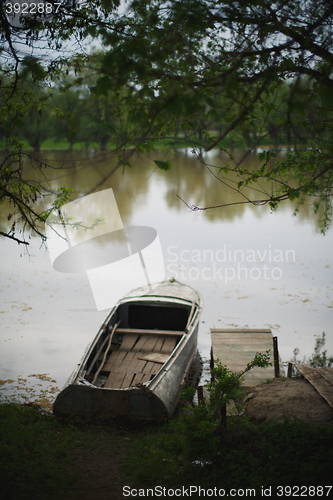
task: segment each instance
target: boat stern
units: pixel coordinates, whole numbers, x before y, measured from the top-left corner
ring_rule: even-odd
[[[57,397],[53,406],[53,413],[58,416],[77,415],[96,415],[101,414],[111,416],[125,416],[139,420],[147,420],[162,421],[171,416],[162,401],[151,391],[145,386],[129,388],[124,390],[118,389],[112,389],[96,388],[83,385],[75,385],[74,384],[66,387]]]

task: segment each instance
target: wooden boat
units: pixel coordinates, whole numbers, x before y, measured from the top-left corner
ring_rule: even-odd
[[[177,405],[181,385],[188,375],[196,353],[199,318],[202,310],[202,300],[199,294],[190,287],[173,280],[160,283],[156,288],[142,287],[131,292],[118,302],[109,314],[96,336],[55,401],[52,409],[56,415],[81,414],[92,414],[121,415],[143,420],[163,420],[173,414]]]

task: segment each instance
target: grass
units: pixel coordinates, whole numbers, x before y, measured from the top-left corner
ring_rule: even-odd
[[[177,420],[156,429],[151,429],[135,446],[128,455],[126,464],[127,472],[131,473],[135,482],[152,486],[159,484],[172,487],[196,485],[208,488],[215,486],[226,489],[237,488],[255,488],[258,493],[262,487],[292,486],[299,485],[311,486],[328,484],[333,466],[333,428],[321,428],[295,419],[282,422],[269,421],[256,425],[242,417],[235,417],[230,419],[228,435],[220,443],[218,452],[205,462],[198,460],[194,452],[191,459],[186,452],[187,445]]]
[[[81,499],[92,498],[100,488],[111,487],[121,499],[122,486],[130,484],[135,488],[153,488],[159,484],[167,488],[186,487],[193,485],[209,488],[255,488],[258,495],[261,487],[293,486],[297,485],[312,486],[329,484],[333,463],[333,427],[319,427],[294,419],[281,422],[270,421],[254,424],[245,417],[228,417],[228,434],[222,438],[213,428],[209,433],[199,425],[195,428],[196,439],[189,443],[184,424],[184,412],[163,425],[129,426],[107,419],[98,422],[94,419],[83,418],[60,421],[52,416],[39,413],[34,407],[12,403],[0,404],[0,490],[2,498],[17,500],[24,499]],[[215,439],[219,446],[211,446]]]
[[[39,405],[17,403],[8,401],[0,403],[0,497],[9,500],[83,500],[95,498],[102,492],[110,490],[121,498],[122,486],[127,481],[119,469],[124,459],[127,447],[131,445],[132,435],[139,439],[140,433],[132,423],[130,431],[121,423],[105,418],[73,417],[63,420],[55,417],[49,413],[41,413]]]
[[[154,149],[164,149],[167,147],[184,148],[188,148],[192,147],[192,143],[188,141],[180,139],[177,140],[167,139],[163,141],[161,140],[153,140]],[[55,141],[51,139],[47,139],[41,144],[40,149],[42,151],[70,151],[70,145],[68,141],[64,140],[59,141]],[[85,143],[81,142],[77,142],[73,144],[72,149],[74,151],[84,151],[87,149]],[[96,143],[90,143],[88,149],[95,151],[100,151],[100,144]],[[33,149],[26,140],[22,140],[25,149],[32,151]],[[225,140],[220,143],[224,147],[230,147],[230,140]],[[0,140],[0,150],[5,150],[6,144],[4,140]],[[107,146],[108,151],[112,150],[117,146],[109,142]],[[128,147],[132,147],[133,145],[129,144]]]
[[[50,413],[40,412],[40,405],[22,404],[3,398],[0,404],[0,498],[19,500],[28,498],[32,500],[91,500],[103,492],[102,498],[123,498],[125,484],[144,497],[146,491],[156,492],[155,487],[160,486],[178,492],[192,486],[191,497],[198,498],[192,487],[211,489],[216,488],[226,491],[251,489],[258,497],[264,489],[301,486],[313,495],[314,487],[324,487],[325,491],[317,489],[319,496],[327,496],[333,465],[333,426],[321,427],[293,418],[282,422],[270,420],[252,423],[244,413],[229,416],[226,430],[224,419],[213,415],[211,403],[192,405],[193,389],[182,393],[182,410],[165,424],[140,426],[131,422],[93,417],[59,420]],[[221,393],[237,396],[238,392],[231,392],[235,386],[235,374],[216,363],[215,377],[209,389],[211,398]],[[54,381],[45,375],[32,375],[48,383]],[[324,333],[316,351],[317,356],[324,343]],[[321,363],[328,361],[326,353],[319,358]],[[240,404],[247,393],[240,391]],[[261,357],[250,363],[261,363]],[[24,378],[18,389],[28,381]],[[2,381],[2,386],[12,381]],[[53,394],[53,386],[48,390]]]
[[[166,147],[185,148],[189,148],[193,146],[191,142],[183,139],[180,137],[176,139],[155,140],[153,141],[154,149],[163,149]],[[70,145],[68,141],[64,139],[65,140],[56,141],[52,139],[47,139],[41,144],[40,149],[42,151],[67,151],[70,149]],[[229,148],[243,148],[247,146],[244,142],[233,143],[228,137],[219,142],[220,147]],[[72,151],[82,151],[86,150],[86,144],[83,142],[75,142],[72,147]],[[270,138],[265,138],[260,142],[259,146],[263,147],[264,146],[272,148],[274,147]],[[100,144],[96,143],[90,143],[88,149],[99,151],[100,149]],[[22,140],[25,149],[32,151],[33,149],[26,140]],[[3,138],[0,142],[0,150],[5,150],[6,142]],[[107,147],[108,151],[112,149],[116,146],[112,143],[108,143]]]
[[[8,401],[0,403],[0,488],[1,498],[17,500],[28,498],[32,500],[89,500],[99,493],[112,491],[110,498],[122,498],[123,486],[128,485],[142,489],[149,488],[153,491],[158,484],[170,489],[195,487],[244,490],[250,487],[258,496],[262,488],[293,487],[321,487],[330,483],[333,464],[333,427],[320,427],[295,419],[286,419],[282,422],[271,420],[254,423],[242,412],[238,415],[229,416],[226,429],[224,419],[212,412],[212,404],[221,410],[217,396],[224,394],[238,398],[241,404],[247,391],[238,391],[239,377],[217,362],[214,371],[214,381],[209,384],[210,403],[192,405],[193,390],[184,390],[181,398],[183,407],[175,417],[164,424],[140,426],[131,422],[94,417],[59,420],[51,414],[42,413],[34,406]],[[255,358],[248,366],[268,364],[264,354]],[[38,379],[50,382],[49,377],[35,374]],[[323,334],[320,349],[326,340]]]
[[[64,498],[64,493],[73,479],[73,475],[69,471],[68,466],[70,459],[70,453],[71,445],[77,437],[74,429],[70,427],[62,427],[53,419],[39,413],[31,406],[12,403],[0,404],[0,487],[2,498],[19,500],[29,498],[34,499],[55,498]]]

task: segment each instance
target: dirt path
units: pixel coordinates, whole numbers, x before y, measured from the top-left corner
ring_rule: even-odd
[[[78,442],[78,448],[74,453],[74,457],[72,467],[77,479],[73,484],[68,493],[68,498],[63,500],[123,500],[124,473],[122,469],[128,447],[130,443],[139,437],[140,433],[133,432],[133,433],[106,426],[96,426],[92,425],[87,429],[83,447]]]
[[[274,379],[272,383],[263,384],[250,390],[246,404],[246,414],[255,420],[259,421],[265,417],[270,419],[274,418],[280,420],[286,417],[293,417],[294,415],[301,420],[324,426],[333,425],[333,412],[327,403],[312,386],[310,383],[303,379]]]

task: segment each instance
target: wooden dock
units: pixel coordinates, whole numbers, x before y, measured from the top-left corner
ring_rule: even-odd
[[[300,373],[317,391],[326,401],[333,410],[333,368],[312,368],[306,364],[300,365],[295,364],[295,366]]]
[[[257,353],[264,353],[270,349],[270,361],[274,364],[265,368],[254,368],[245,374],[242,384],[246,386],[253,386],[275,377],[273,336],[270,329],[211,329],[211,339],[212,343],[211,352],[211,360],[213,364],[218,359],[232,371],[238,372],[244,370],[249,362],[252,361]],[[276,349],[276,361],[279,369],[279,357]]]

